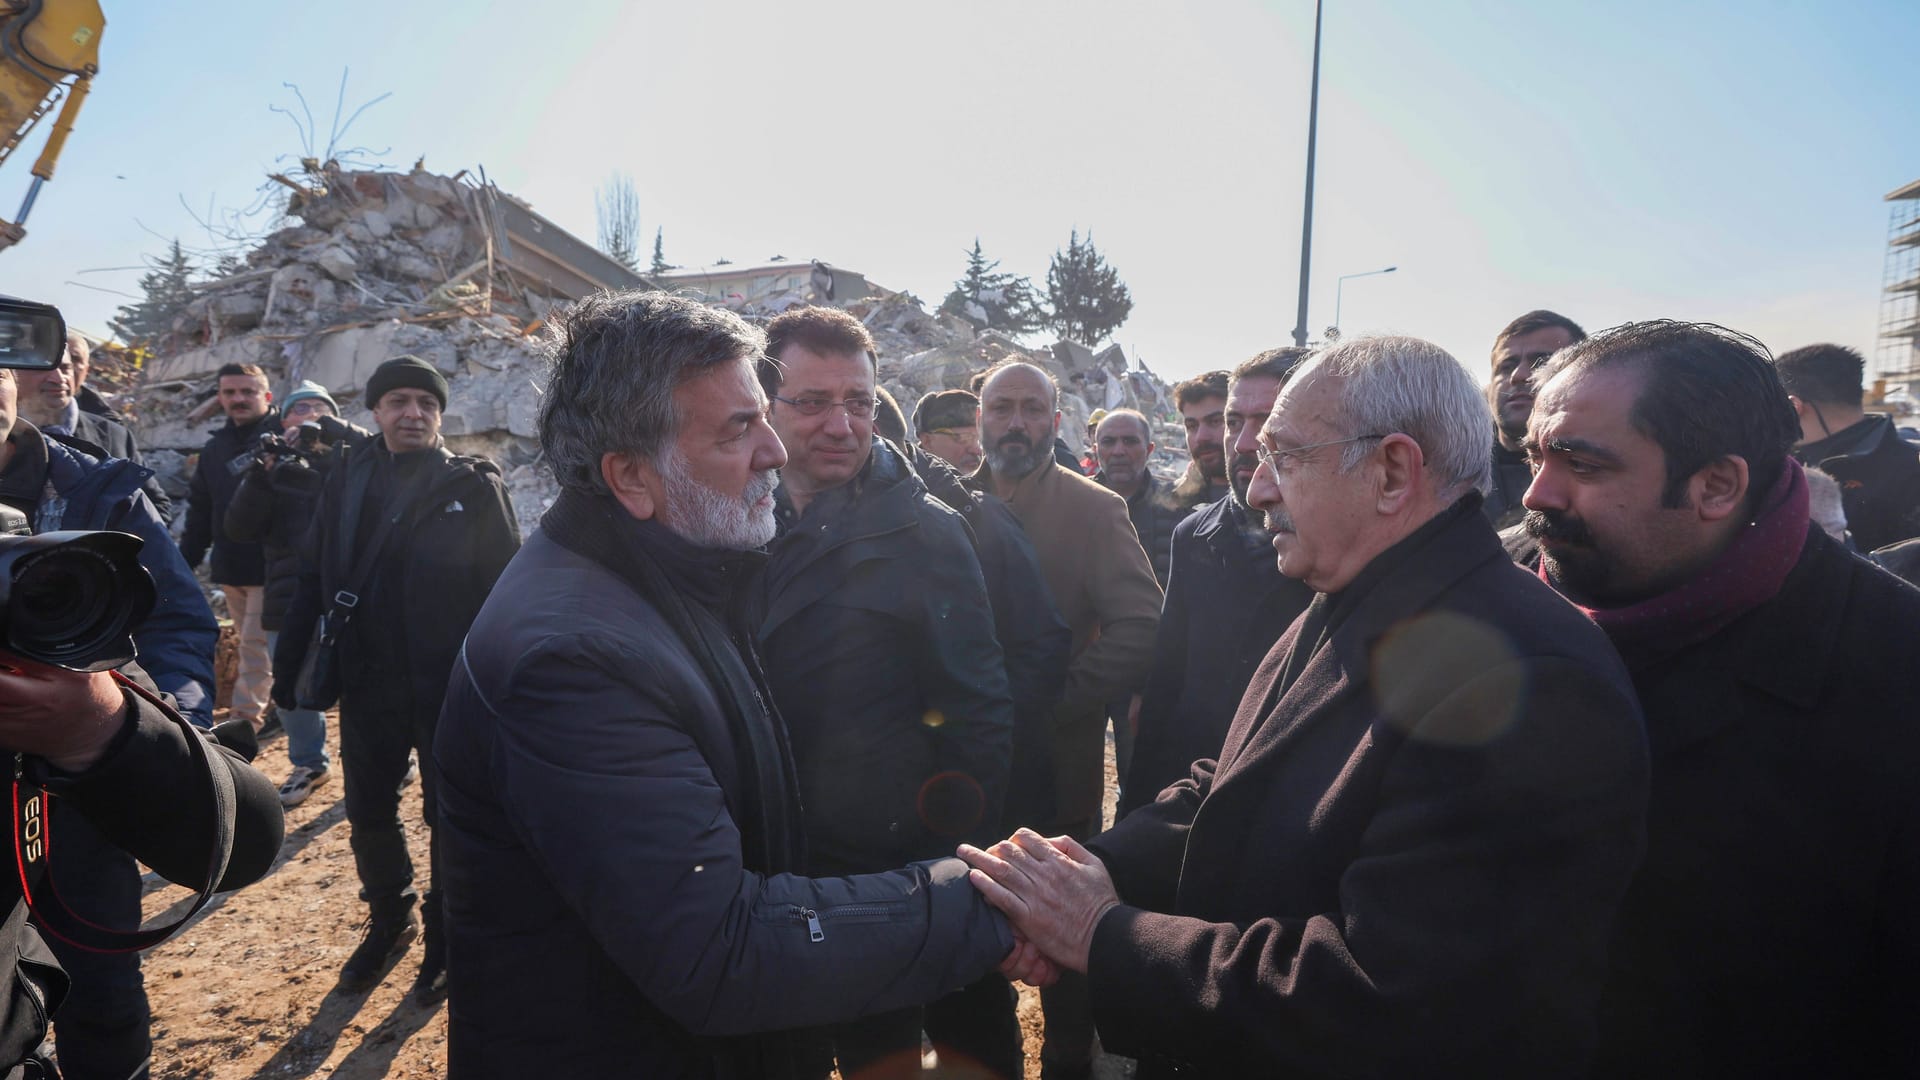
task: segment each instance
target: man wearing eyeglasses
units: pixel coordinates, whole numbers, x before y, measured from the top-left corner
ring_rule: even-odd
[[[1309,357],[1286,384],[1264,428],[1248,500],[1263,513],[1281,569],[1318,593],[1256,672],[1220,753],[1086,846],[1024,832],[986,852],[965,850],[976,884],[1028,940],[1065,968],[1086,973],[1100,1036],[1109,1048],[1141,1059],[1140,1077],[1583,1076],[1591,1060],[1610,926],[1643,849],[1649,757],[1630,678],[1603,634],[1537,578],[1513,567],[1480,510],[1490,412],[1471,375],[1439,347],[1410,338],[1355,338]]]
[[[1510,322],[1497,337],[1492,350],[1492,367],[1487,392],[1496,420],[1493,449],[1492,484],[1482,509],[1498,530],[1517,524],[1526,511],[1520,502],[1533,478],[1522,447],[1533,408],[1534,394],[1533,375],[1557,351],[1585,339],[1587,335],[1579,325],[1557,313],[1543,309],[1529,312]]]
[[[921,448],[945,461],[963,476],[972,476],[984,459],[978,431],[978,397],[963,389],[933,391],[921,398],[915,409],[914,426],[917,443]]]
[[[810,875],[854,876],[948,855],[962,839],[990,835],[997,826],[1012,752],[1013,709],[982,571],[961,517],[931,496],[897,449],[873,434],[877,379],[873,340],[857,319],[837,309],[808,306],[773,319],[758,376],[771,401],[768,417],[789,456],[774,497],[778,533],[768,549],[757,631],[772,695],[787,722],[804,810]],[[918,1071],[924,1012],[908,1007],[839,1026],[832,1035],[842,1074],[878,1077]]]

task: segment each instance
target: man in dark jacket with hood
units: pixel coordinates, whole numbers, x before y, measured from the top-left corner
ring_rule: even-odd
[[[371,989],[419,932],[413,869],[399,815],[400,792],[412,752],[418,752],[432,883],[423,905],[425,934],[422,963],[411,994],[419,1003],[435,1003],[445,991],[445,942],[437,893],[437,772],[430,751],[450,671],[468,628],[520,541],[516,519],[497,466],[486,459],[453,455],[443,447],[439,432],[449,387],[433,365],[411,356],[385,361],[368,379],[366,389],[381,436],[352,451],[325,479],[285,625],[311,628],[323,610],[336,634],[340,678],[340,746],[352,850],[370,915],[365,938],[340,972],[340,986],[351,993]],[[313,638],[295,631],[279,638],[274,693],[282,708],[325,703],[295,699],[298,673]]]
[[[1912,679],[1920,667],[1920,594],[1854,556],[1810,521],[1807,483],[1788,450],[1803,431],[1761,344],[1717,326],[1653,321],[1611,329],[1561,354],[1543,374],[1527,444],[1538,470],[1526,497],[1526,529],[1540,545],[1540,576],[1585,610],[1621,651],[1642,704],[1653,757],[1646,853],[1615,927],[1600,1015],[1599,1076],[1920,1076],[1920,1046],[1912,1027],[1919,1010],[1920,804],[1912,781],[1920,762]]]
[[[950,854],[960,840],[994,835],[1009,773],[1013,722],[1006,670],[981,569],[962,518],[929,494],[898,449],[874,433],[877,382],[873,340],[858,320],[835,308],[807,307],[787,311],[767,325],[768,357],[759,364],[759,381],[772,403],[768,419],[789,456],[775,495],[779,533],[769,548],[757,630],[770,686],[788,726],[805,814],[810,873],[825,875],[871,872]],[[836,1056],[843,1074],[918,1069],[923,1019],[914,1007],[848,1024],[835,1033]]]
[[[130,533],[144,541],[138,558],[155,583],[157,605],[134,635],[140,665],[156,688],[172,696],[183,715],[202,728],[211,724],[216,623],[204,596],[141,486],[151,472],[128,461],[96,458],[82,448],[42,433],[15,412],[16,371],[0,368],[0,503],[26,517],[26,531],[106,530]],[[64,1071],[77,1080],[142,1075],[150,1052],[149,1015],[138,953],[96,954],[56,940],[52,946],[73,979],[73,991],[59,1028]],[[112,929],[134,930],[141,920],[141,874],[133,859],[84,817],[67,813],[62,802],[52,823],[62,836],[58,861],[66,901],[83,917]]]
[[[1313,590],[1279,572],[1262,515],[1248,507],[1246,497],[1257,463],[1257,437],[1289,372],[1308,352],[1302,347],[1266,350],[1235,368],[1229,379],[1225,408],[1225,439],[1230,495],[1193,513],[1175,529],[1170,555],[1171,569],[1149,681],[1143,695],[1132,761],[1123,778],[1118,811],[1123,815],[1153,802],[1163,788],[1186,778],[1194,761],[1217,757],[1243,692],[1272,645],[1307,606]]]
[[[237,637],[239,669],[231,696],[231,715],[262,729],[271,678],[271,657],[260,616],[265,572],[263,551],[259,543],[244,543],[227,536],[224,526],[225,511],[253,459],[261,436],[281,432],[281,422],[263,369],[254,364],[227,364],[218,371],[218,402],[228,418],[203,447],[191,478],[186,524],[180,547],[189,567],[197,569],[211,549],[210,578],[215,585],[221,586]]]
[[[1817,344],[1793,350],[1776,357],[1773,362],[1797,415],[1799,436],[1793,454],[1804,466],[1821,469],[1840,483],[1848,528],[1861,551],[1869,551],[1920,536],[1920,453],[1900,436],[1889,416],[1864,413],[1864,360],[1858,352],[1836,344]]]
[[[846,877],[804,877],[806,839],[786,732],[758,664],[752,602],[759,547],[774,537],[775,471],[787,457],[769,425],[753,367],[766,339],[733,314],[667,294],[630,292],[592,296],[557,317],[558,350],[542,401],[541,443],[564,492],[499,583],[472,630],[451,684],[438,740],[452,972],[448,1071],[453,1080],[534,1075],[795,1078],[824,1072],[799,1029],[924,1002],[977,979],[1005,959],[1027,971],[1003,923],[981,902],[954,858]]]

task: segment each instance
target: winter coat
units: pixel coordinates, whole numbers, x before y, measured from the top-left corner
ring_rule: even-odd
[[[1839,482],[1849,531],[1862,551],[1869,551],[1920,536],[1920,453],[1901,438],[1890,417],[1870,414],[1865,420],[1818,442],[1798,447],[1794,453],[1803,465],[1820,468]]]
[[[404,496],[404,505],[389,503],[387,512],[401,516],[388,535],[373,580],[359,584],[360,601],[338,643],[343,697],[360,690],[429,716],[437,714],[461,642],[496,579],[520,545],[519,527],[497,466],[483,458],[455,456],[442,449],[427,450],[425,486]],[[348,588],[359,553],[362,512],[377,469],[395,470],[395,457],[380,438],[348,451],[346,459],[326,475],[310,533],[303,545],[299,583],[289,604],[274,656],[275,696],[288,708],[314,624],[340,590]],[[404,673],[398,673],[391,643],[404,641]]]
[[[227,536],[241,543],[259,543],[263,550],[265,577],[261,608],[261,623],[268,632],[286,629],[286,615],[299,588],[301,548],[309,532],[326,474],[352,450],[373,436],[355,427],[355,440],[334,449],[312,462],[287,456],[270,467],[257,462],[247,470],[229,503],[222,523]]]
[[[259,543],[241,543],[226,536],[223,526],[226,509],[245,472],[251,466],[260,437],[283,430],[278,410],[269,409],[264,417],[242,427],[229,419],[222,427],[212,430],[190,479],[187,519],[180,546],[190,568],[197,568],[211,547],[211,580],[218,585],[259,586],[265,582],[264,551]]]
[[[1047,826],[1074,827],[1098,821],[1104,792],[1104,741],[1108,703],[1124,700],[1145,683],[1163,595],[1127,516],[1125,500],[1089,479],[1057,466],[1040,468],[1015,484],[1006,502],[1031,539],[1056,608],[1071,630],[1073,654],[1062,699],[1055,711],[1053,746],[1055,814]],[[990,466],[982,466],[974,481],[979,490],[993,491]]]
[[[1037,826],[1053,820],[1052,718],[1064,688],[1071,647],[1071,632],[1053,605],[1035,550],[1011,510],[997,498],[968,489],[960,475],[941,459],[915,446],[901,448],[911,466],[932,495],[960,514],[971,530],[992,609],[995,635],[1002,647],[1014,717],[1012,761],[998,836],[1005,837],[1022,825]]]
[[[951,854],[962,839],[977,844],[995,841],[1011,763],[1013,715],[1007,675],[982,572],[960,515],[933,498],[892,445],[875,436],[867,466],[845,485],[817,496],[796,516],[780,490],[782,532],[769,546],[759,605],[758,639],[769,685],[788,729],[806,813],[810,873],[861,873]]]
[[[106,530],[133,533],[144,542],[138,558],[153,580],[158,598],[154,610],[133,634],[139,663],[160,691],[173,696],[180,711],[199,726],[211,725],[214,693],[213,659],[218,633],[217,623],[202,591],[142,488],[151,471],[125,460],[95,458],[79,446],[56,436],[42,436],[23,420],[15,420],[16,456],[36,442],[45,448],[44,470],[54,494],[42,496],[33,521],[35,532],[67,530]]]
[[[1913,685],[1920,663],[1920,593],[1845,550],[1816,526],[1779,593],[1705,641],[1632,670],[1653,752],[1647,855],[1620,913],[1600,1015],[1599,1077],[1910,1077],[1920,1075],[1920,983],[1920,802],[1913,782],[1920,744]]]
[[[75,390],[74,397],[83,412],[108,419],[117,423],[126,424],[126,418],[111,406],[101,394],[90,386],[83,384]]]
[[[1217,757],[1245,689],[1272,645],[1306,607],[1313,594],[1309,586],[1280,574],[1271,544],[1249,542],[1241,531],[1247,512],[1231,499],[1223,499],[1200,510],[1178,525],[1171,542],[1171,572],[1130,763],[1121,792],[1121,815],[1152,802],[1163,788],[1186,778],[1194,761]]]
[[[37,758],[25,759],[26,778],[78,810],[106,837],[171,881],[198,887],[206,876],[214,834],[211,791],[187,741],[196,737],[142,698],[129,694],[128,734],[98,764],[80,774],[57,773]],[[25,922],[28,912],[17,875],[9,871],[0,882],[0,911],[8,912],[0,929],[0,1076],[39,1045],[47,1030],[45,1012],[57,1007],[70,982],[36,930]],[[232,777],[235,799],[233,847],[219,890],[234,890],[264,877],[279,851],[285,823],[274,785],[237,755],[208,739],[211,767],[224,770]],[[61,872],[57,845],[47,853],[56,878]]]
[[[1175,501],[1166,484],[1149,474],[1146,481],[1134,495],[1126,498],[1129,520],[1154,572],[1157,581],[1164,591],[1168,579],[1172,538],[1176,527],[1189,516],[1192,508],[1184,508]],[[1106,487],[1103,474],[1093,478]]]
[[[439,827],[450,962],[449,1077],[793,1077],[803,1074],[791,1035],[774,1034],[930,1000],[979,977],[1006,956],[1012,935],[966,880],[965,865],[951,858],[865,876],[814,879],[798,876],[800,812],[782,728],[758,673],[742,592],[757,556],[695,548],[656,523],[635,521],[612,500],[566,492],[503,575],[473,628],[452,679],[435,744],[442,791]]]
[[[1583,1077],[1589,1062],[1609,928],[1642,849],[1647,790],[1647,744],[1626,671],[1599,629],[1537,579],[1511,565],[1471,495],[1378,557],[1338,596],[1319,596],[1258,668],[1220,754],[1088,846],[1104,860],[1123,901],[1096,924],[1087,970],[1093,1012],[1103,1046],[1141,1060],[1140,1077]]]
[[[76,420],[70,433],[74,439],[91,445],[101,451],[93,456],[119,458],[144,466],[144,461],[133,435],[122,423],[114,419],[89,412],[83,408],[78,411]],[[171,525],[173,517],[173,503],[155,476],[149,475],[142,487],[154,505],[164,523]]]

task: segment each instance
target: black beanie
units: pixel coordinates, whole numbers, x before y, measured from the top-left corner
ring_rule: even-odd
[[[407,388],[425,390],[435,395],[444,413],[449,401],[449,388],[445,377],[430,363],[416,356],[406,355],[383,362],[367,381],[365,403],[370,408],[376,406],[385,394],[395,389]]]

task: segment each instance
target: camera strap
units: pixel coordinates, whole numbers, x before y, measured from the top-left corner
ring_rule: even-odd
[[[12,791],[14,855],[22,894],[40,929],[76,947],[99,953],[135,952],[160,943],[187,925],[211,900],[225,873],[232,853],[237,813],[237,798],[231,772],[213,760],[214,750],[210,737],[194,727],[156,695],[114,671],[115,683],[156,707],[185,732],[191,754],[207,778],[213,797],[214,840],[205,876],[189,909],[176,921],[160,926],[129,931],[102,926],[78,915],[60,898],[51,867],[50,793],[31,786],[16,755]],[[44,887],[38,894],[33,883],[37,877]]]

